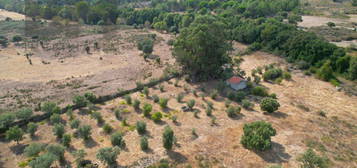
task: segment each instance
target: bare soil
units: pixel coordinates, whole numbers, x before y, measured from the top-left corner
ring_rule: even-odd
[[[12,19],[13,20],[24,20],[25,18],[25,16],[21,14],[15,12],[11,12],[6,10],[0,9],[0,20],[4,20],[8,17]]]

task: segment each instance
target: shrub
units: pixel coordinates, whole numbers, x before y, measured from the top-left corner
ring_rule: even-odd
[[[94,93],[88,92],[84,94],[84,96],[89,102],[94,103],[95,103],[95,102],[97,99],[96,95]]]
[[[136,124],[136,129],[139,134],[141,134],[141,135],[146,133],[146,123],[142,121],[138,121]]]
[[[83,96],[82,96],[77,95],[73,97],[73,102],[75,106],[80,107],[85,107],[88,103],[87,99]]]
[[[123,111],[119,108],[118,108],[114,110],[115,117],[119,120],[121,119],[121,111]]]
[[[143,90],[143,92],[147,98],[149,95],[149,88],[148,87],[144,87]]]
[[[38,125],[32,122],[31,122],[27,124],[27,131],[30,135],[32,138],[34,136],[36,131],[37,131]]]
[[[130,95],[125,95],[124,98],[127,104],[130,104],[128,105],[132,104],[132,100]]]
[[[97,123],[100,124],[104,122],[104,120],[101,114],[102,113],[95,111],[97,112],[93,112],[91,115],[92,118],[96,119]]]
[[[261,82],[261,78],[258,76],[254,76],[254,83],[259,84]]]
[[[112,126],[108,124],[104,124],[103,129],[106,134],[108,134],[112,132],[113,131],[113,127]]]
[[[16,112],[16,117],[21,120],[26,120],[30,118],[32,116],[33,112],[30,108],[24,108],[20,109],[20,110]]]
[[[330,61],[326,61],[320,68],[317,72],[317,77],[322,80],[327,81],[328,81],[334,77],[333,74],[333,70],[331,66],[331,62]]]
[[[268,96],[274,99],[277,99],[277,95],[274,93],[273,93]]]
[[[62,138],[65,131],[65,129],[63,125],[61,124],[55,124],[52,130],[53,130],[54,135],[59,139],[61,139]]]
[[[137,99],[135,99],[133,103],[133,107],[136,109],[140,109],[140,104],[141,102]]]
[[[242,104],[243,108],[250,110],[251,109],[254,107],[254,104],[249,101],[245,99],[242,101]]]
[[[56,156],[52,154],[48,153],[44,153],[46,154],[43,154],[38,157],[37,157],[33,160],[29,162],[29,166],[33,168],[46,168],[51,167],[51,166],[56,159]]]
[[[268,92],[267,91],[264,87],[260,86],[257,86],[252,89],[252,94],[256,96],[260,96],[263,97],[268,96]]]
[[[84,125],[78,128],[78,135],[85,140],[86,140],[90,139],[91,135],[91,128],[92,130],[91,126],[87,125]]]
[[[141,137],[140,142],[140,146],[143,151],[145,151],[149,149],[148,139],[145,137]]]
[[[158,122],[161,121],[162,117],[162,113],[161,112],[157,112],[153,114],[152,114],[151,118],[154,122]]]
[[[13,36],[12,41],[15,42],[19,42],[23,40],[24,39],[20,36],[18,35],[14,35],[16,36]]]
[[[235,107],[233,106],[229,106],[226,111],[229,117],[234,117],[238,114],[240,113],[241,109],[239,106]]]
[[[172,122],[176,123],[177,121],[177,116],[175,115],[171,117]]]
[[[183,93],[179,93],[176,98],[177,102],[181,103],[183,98],[184,98],[184,94]]]
[[[212,108],[210,106],[206,107],[206,111],[205,109],[206,112],[207,117],[208,116],[212,116]]]
[[[119,132],[114,133],[111,137],[111,142],[113,146],[123,147],[125,146],[125,142],[123,138],[123,134]]]
[[[291,80],[292,77],[290,73],[286,71],[284,71],[283,74],[283,78],[286,80]]]
[[[57,159],[55,160],[62,160],[60,161],[64,160],[64,156],[65,148],[61,145],[55,144],[51,144],[46,147],[46,151],[50,154],[54,154],[52,155],[56,156]]]
[[[327,25],[329,27],[335,27],[336,26],[335,23],[331,22],[328,22]]]
[[[17,126],[13,126],[15,127],[12,127],[8,130],[6,131],[5,136],[6,134],[6,139],[12,141],[10,140],[16,141],[17,144],[19,144],[19,141],[23,139],[23,137],[24,133],[22,129]]]
[[[50,114],[56,113],[60,113],[60,108],[55,104],[57,103],[51,102],[46,102],[41,105],[41,110],[47,113],[52,113]]]
[[[238,91],[235,96],[235,101],[240,102],[245,98],[246,94],[244,92],[240,91]]]
[[[75,120],[70,121],[70,127],[73,129],[78,128],[80,124],[80,120],[75,119]]]
[[[191,110],[193,110],[193,106],[194,107],[196,102],[194,101],[196,100],[192,99],[188,101],[187,104],[188,108]]]
[[[300,156],[299,156],[297,160],[300,162],[301,162],[301,167],[304,168],[328,168],[329,166],[329,162],[328,158],[324,157],[321,157],[316,154],[312,149],[309,149],[305,152]]]
[[[170,150],[171,150],[173,145],[174,139],[174,133],[172,129],[168,126],[166,126],[164,130],[163,137],[163,145],[165,149]]]
[[[64,134],[62,139],[62,143],[65,147],[69,147],[71,142],[72,138],[70,134]]]
[[[162,92],[166,91],[164,89],[164,85],[159,85],[159,90]]]
[[[261,110],[265,111],[269,113],[275,112],[280,106],[280,105],[276,99],[270,98],[266,98],[262,99],[262,100],[260,104]]]
[[[149,117],[150,115],[151,110],[152,112],[152,105],[147,103],[145,103],[143,107],[143,110],[144,116]]]
[[[212,99],[216,99],[218,95],[218,90],[214,89],[210,94],[210,96]]]
[[[50,118],[51,125],[52,124],[57,124],[61,122],[62,120],[61,116],[58,114],[52,114]]]
[[[69,118],[69,120],[73,120],[74,119],[73,110],[72,109],[68,109],[66,112],[66,114]]]
[[[165,108],[167,108],[167,106],[169,99],[165,98],[160,98],[159,102],[160,106],[160,107],[164,109]]]
[[[41,143],[32,143],[24,149],[24,152],[25,156],[30,157],[37,157],[39,153],[43,151],[45,149],[46,145]]]
[[[277,78],[281,77],[283,73],[282,69],[278,68],[269,68],[268,70],[264,72],[263,77],[264,81],[275,80]]]
[[[157,103],[158,103],[160,99],[156,94],[152,96],[154,102]]]
[[[105,163],[111,167],[110,165],[114,165],[116,162],[117,156],[119,152],[119,150],[115,148],[107,147],[99,149],[96,155],[96,158],[101,161]]]
[[[3,113],[5,114],[0,114],[0,128],[4,128],[9,126],[15,119],[16,118],[15,114],[11,113]]]
[[[272,127],[270,123],[267,123],[263,121],[257,121],[251,123],[245,124],[243,129],[244,133],[241,139],[241,143],[245,148],[250,149],[262,151],[266,150],[271,148],[271,136],[275,136],[276,134],[276,130]]]
[[[228,100],[225,100],[225,107],[227,108],[231,105],[232,101]]]

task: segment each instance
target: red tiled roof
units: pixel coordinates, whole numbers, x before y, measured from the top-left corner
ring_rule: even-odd
[[[243,79],[237,76],[235,76],[231,77],[228,81],[229,83],[234,84],[238,84],[243,81]]]

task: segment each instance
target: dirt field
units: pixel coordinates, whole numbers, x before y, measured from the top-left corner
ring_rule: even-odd
[[[8,17],[12,19],[13,20],[24,20],[25,18],[25,16],[21,14],[14,12],[7,11],[2,9],[0,9],[0,20],[4,20]]]
[[[59,103],[64,104],[70,101],[74,94],[90,91],[100,94],[108,94],[113,92],[120,88],[123,89],[134,88],[136,81],[144,81],[150,78],[156,78],[161,76],[164,68],[169,64],[174,62],[171,55],[170,47],[166,43],[172,37],[167,34],[163,34],[142,30],[126,29],[113,31],[105,34],[95,34],[72,38],[66,38],[47,41],[41,47],[40,42],[30,43],[26,49],[24,45],[18,46],[12,45],[0,51],[0,89],[0,108],[6,109],[15,109],[22,106],[34,106],[40,102],[46,100],[51,100]],[[161,64],[157,64],[154,59],[143,60],[142,52],[137,49],[136,45],[136,41],[150,34],[157,34],[153,55],[160,58]],[[85,46],[90,46],[91,50],[88,55],[85,50]],[[98,44],[98,49],[93,48],[96,41]],[[29,58],[25,57],[29,54]]]
[[[213,114],[216,118],[216,125],[211,125],[211,118],[206,116],[203,106],[207,104],[200,98],[196,97],[191,93],[186,93],[183,101],[196,100],[196,108],[199,112],[197,119],[192,112],[184,112],[180,110],[184,103],[178,103],[175,98],[177,94],[185,92],[184,86],[195,89],[200,95],[202,87],[206,88],[206,92],[210,93],[216,82],[212,81],[207,83],[187,84],[181,79],[178,87],[173,86],[174,80],[163,84],[165,92],[161,93],[157,87],[150,89],[150,96],[156,94],[160,97],[170,98],[168,109],[162,110],[150,97],[146,98],[140,93],[136,93],[131,96],[141,101],[141,105],[146,102],[154,105],[153,112],[162,111],[165,117],[162,122],[156,124],[142,115],[141,111],[136,111],[130,106],[125,104],[124,100],[120,98],[108,102],[104,105],[96,105],[106,121],[118,131],[125,132],[126,149],[122,150],[117,161],[120,166],[139,167],[144,167],[166,157],[180,167],[185,167],[189,165],[193,167],[219,167],[248,168],[265,167],[272,164],[281,164],[284,168],[298,167],[297,156],[302,153],[309,147],[314,148],[319,154],[328,156],[333,163],[332,167],[352,168],[357,166],[357,135],[357,128],[356,124],[357,114],[357,96],[347,96],[344,92],[339,92],[330,84],[305,75],[298,71],[292,71],[292,81],[285,81],[281,84],[274,84],[263,82],[262,85],[268,88],[270,93],[276,93],[281,106],[278,112],[270,115],[263,114],[256,103],[253,111],[242,110],[242,114],[235,118],[229,118],[225,112],[224,97],[219,97],[216,101],[207,96],[204,99],[214,103],[214,109]],[[254,152],[243,148],[239,142],[242,135],[243,124],[259,120],[270,121],[278,134],[272,138],[274,148],[265,152]],[[27,136],[18,147],[14,142],[9,143],[3,140],[0,143],[0,162],[5,167],[16,167],[17,163],[26,159],[21,153],[23,148],[31,142],[53,143],[57,141],[52,133],[52,126],[45,122],[40,127],[36,138],[32,140]],[[74,162],[69,152],[75,149],[85,149],[88,154],[87,158],[104,167],[95,157],[96,151],[101,148],[110,146],[110,136],[103,133],[102,129],[98,127],[94,120],[84,111],[75,111],[75,116],[84,124],[92,125],[92,141],[85,143],[80,139],[73,138],[72,146],[65,154],[67,161]],[[260,51],[244,57],[244,61],[241,66],[249,74],[254,67],[275,63],[284,67],[288,65],[280,58]],[[133,127],[139,119],[147,123],[150,150],[146,152],[140,151],[139,136]],[[173,128],[178,143],[171,152],[166,152],[162,146],[162,134],[165,125],[169,125]],[[130,126],[123,126],[114,116],[113,109],[120,107],[128,109],[124,116]],[[179,123],[174,124],[169,118],[175,114]],[[194,128],[199,136],[194,138],[191,133]],[[321,110],[325,112],[327,116],[323,117],[318,114]],[[74,132],[67,124],[66,128],[67,132]],[[68,121],[67,116],[63,115],[63,120]],[[254,102],[254,98],[250,99]]]

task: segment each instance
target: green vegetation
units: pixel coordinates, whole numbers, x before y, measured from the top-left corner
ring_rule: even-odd
[[[162,118],[163,117],[161,112],[155,112],[155,113],[151,115],[151,119],[155,122],[160,122]]]
[[[30,157],[34,157],[38,156],[40,152],[41,152],[45,149],[46,145],[41,143],[32,143],[24,149],[24,152],[25,156]]]
[[[61,124],[55,124],[52,130],[55,136],[59,139],[61,139],[63,136],[65,132],[65,129],[63,125]]]
[[[148,139],[144,136],[145,137],[141,137],[140,142],[140,146],[143,151],[145,151],[149,149],[149,146]]]
[[[4,114],[0,114],[0,128],[5,128],[9,126],[15,119],[16,118],[15,114],[11,113],[2,113]]]
[[[77,131],[79,136],[80,137],[84,139],[82,140],[89,140],[91,137],[91,130],[92,130],[91,126],[87,125],[82,125],[84,126],[80,126]]]
[[[34,136],[36,131],[37,131],[38,125],[32,122],[31,122],[27,124],[27,131],[30,135],[32,138]]]
[[[152,110],[152,105],[147,103],[145,103],[143,107],[143,110],[144,116],[149,117]]]
[[[170,150],[171,150],[173,145],[174,140],[175,136],[174,138],[174,133],[172,129],[168,126],[166,126],[164,130],[163,137],[163,145],[165,149]]]
[[[138,133],[138,134],[142,135],[146,133],[146,123],[142,121],[138,121],[136,124],[136,129]]]
[[[57,106],[56,103],[52,102],[46,102],[42,104],[41,107],[41,111],[52,114],[57,113],[57,114],[60,113],[61,110],[60,107]]]
[[[113,130],[113,127],[109,124],[106,123],[105,125],[104,123],[103,130],[106,134],[110,134]]]
[[[169,99],[165,98],[160,98],[159,103],[160,107],[164,109],[168,107],[167,106]]]
[[[55,113],[56,114],[52,114],[50,118],[51,125],[52,124],[57,124],[61,122],[62,120],[61,116],[60,115]]]
[[[318,156],[312,149],[309,149],[301,155],[298,159],[301,163],[301,167],[304,168],[328,168],[329,166],[329,162],[328,158]]]
[[[191,110],[193,110],[193,106],[194,107],[196,102],[194,101],[196,100],[192,99],[187,102],[187,107]]]
[[[20,140],[21,141],[23,138],[24,133],[22,129],[17,126],[13,126],[15,127],[12,127],[8,130],[6,131],[5,136],[6,134],[6,139],[11,141],[13,140],[14,142],[15,140],[18,145]]]
[[[125,142],[123,138],[123,134],[119,132],[115,132],[117,133],[112,134],[111,138],[111,142],[113,146],[123,147],[125,146]]]
[[[16,115],[17,119],[22,120],[26,120],[30,118],[32,116],[33,112],[30,108],[23,108],[19,110],[16,112]]]
[[[100,112],[94,111],[96,112],[92,112],[91,117],[95,119],[96,119],[97,123],[100,124],[104,123],[104,120]]]
[[[263,98],[261,102],[260,103],[261,110],[268,112],[268,113],[272,113],[276,111],[280,106],[280,105],[276,99],[271,98],[267,97],[269,98]]]
[[[119,150],[115,148],[109,147],[105,147],[107,148],[103,148],[99,149],[96,155],[96,158],[101,161],[105,163],[109,166],[114,165],[116,162],[117,157],[119,153]]]
[[[69,147],[72,140],[72,136],[69,134],[64,134],[61,141],[62,143],[65,147]]]
[[[140,104],[141,102],[137,99],[135,99],[133,103],[134,110],[135,109],[137,110],[140,109]]]
[[[87,106],[88,102],[89,101],[85,98],[87,97],[77,95],[73,97],[73,103],[74,105],[79,107],[83,107]]]
[[[76,119],[71,121],[70,122],[70,127],[73,129],[78,128],[80,125],[80,120]]]
[[[267,123],[263,121],[256,121],[258,122],[254,122],[247,124],[245,124],[243,129],[244,133],[244,134],[241,139],[241,143],[245,148],[250,149],[262,151],[266,150],[271,148],[271,136],[275,136],[276,134],[276,130],[272,127],[270,123]]]

